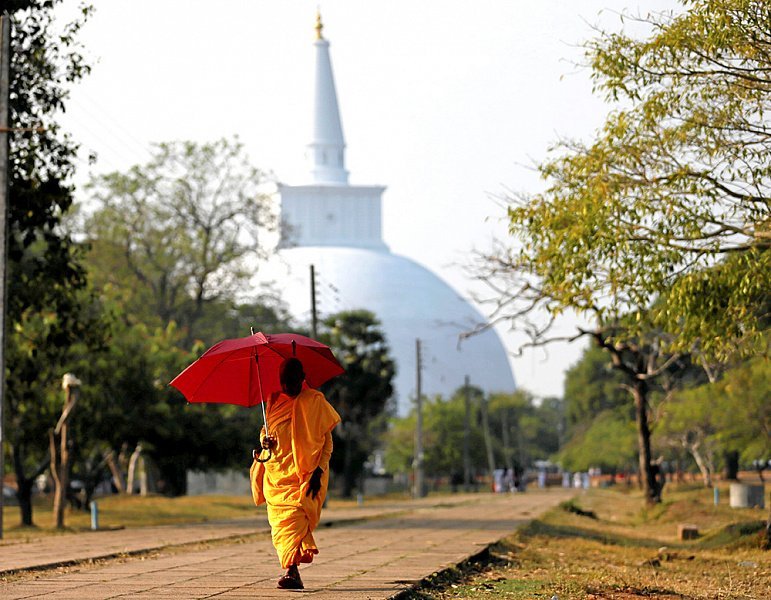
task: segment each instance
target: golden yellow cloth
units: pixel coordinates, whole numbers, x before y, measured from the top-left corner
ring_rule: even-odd
[[[283,568],[302,562],[311,562],[318,551],[312,533],[318,524],[329,481],[328,463],[331,452],[331,432],[341,418],[320,392],[306,387],[295,399],[281,394],[269,400],[266,408],[270,435],[276,438],[277,444],[271,459],[264,463],[254,462],[250,472],[251,487],[255,504],[266,502],[273,543]],[[310,476],[319,465],[324,471],[321,488],[315,499],[307,495]]]

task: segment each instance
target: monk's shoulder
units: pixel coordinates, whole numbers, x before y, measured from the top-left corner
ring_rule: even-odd
[[[302,403],[305,410],[309,410],[326,414],[331,412],[339,421],[339,417],[336,412],[323,393],[317,390],[309,388],[303,392],[302,396],[304,396]]]
[[[317,390],[309,388],[303,392],[304,401],[310,404],[315,404],[326,400],[326,399],[323,393]]]

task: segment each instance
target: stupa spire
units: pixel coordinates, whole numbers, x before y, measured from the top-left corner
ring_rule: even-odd
[[[316,40],[320,40],[324,39],[322,33],[323,29],[323,25],[321,17],[320,10],[317,9],[316,16],[316,22],[315,26],[316,36]]]
[[[316,49],[314,105],[314,113],[312,139],[308,145],[306,155],[310,166],[311,182],[319,184],[348,184],[348,173],[345,168],[345,146],[329,50],[329,42],[322,35],[323,26],[320,13],[317,12],[315,29],[316,37],[314,44]]]

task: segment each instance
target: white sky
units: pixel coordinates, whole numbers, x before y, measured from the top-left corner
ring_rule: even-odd
[[[465,296],[474,288],[460,267],[475,249],[487,249],[493,236],[505,237],[504,211],[494,198],[506,190],[535,191],[544,186],[528,165],[543,158],[557,136],[588,139],[602,123],[609,107],[593,94],[588,70],[574,67],[584,56],[579,44],[592,36],[592,25],[620,28],[618,11],[644,12],[678,7],[676,0],[347,0],[324,0],[320,5],[332,59],[347,149],[346,161],[352,184],[386,184],[383,211],[384,239],[394,253],[405,255],[429,267]],[[148,161],[150,143],[174,140],[208,141],[238,134],[256,166],[274,172],[283,181],[294,184],[304,173],[303,151],[310,137],[316,2],[288,0],[98,0],[96,12],[80,36],[94,65],[93,73],[73,90],[63,122],[85,149],[99,153],[93,172],[121,169]],[[583,342],[532,352],[511,360],[517,384],[541,396],[561,395],[564,371],[579,357]],[[503,343],[512,351],[522,339],[502,328]],[[65,13],[78,7],[78,0],[65,0]],[[84,160],[78,180],[85,181],[89,168]],[[564,319],[563,330],[572,331],[572,320]]]

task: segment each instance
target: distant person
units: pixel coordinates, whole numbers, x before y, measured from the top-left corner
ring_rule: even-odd
[[[502,489],[506,492],[512,492],[516,491],[515,485],[514,474],[514,469],[506,468],[504,472]]]
[[[305,377],[302,363],[293,357],[281,364],[280,377],[282,392],[270,396],[266,408],[269,431],[262,436],[261,447],[272,452],[272,457],[264,463],[254,460],[250,474],[252,491],[255,504],[266,503],[273,543],[282,567],[287,571],[278,581],[278,589],[304,589],[298,567],[299,563],[310,563],[319,551],[312,533],[318,525],[329,481],[329,463],[332,452],[332,431],[341,418],[320,392],[303,385]]]
[[[496,468],[493,473],[493,489],[494,493],[501,493],[503,490],[503,481],[505,469],[501,468]]]
[[[656,495],[660,497],[666,482],[666,474],[662,458],[660,457],[651,463],[651,473],[653,477],[653,485]]]

